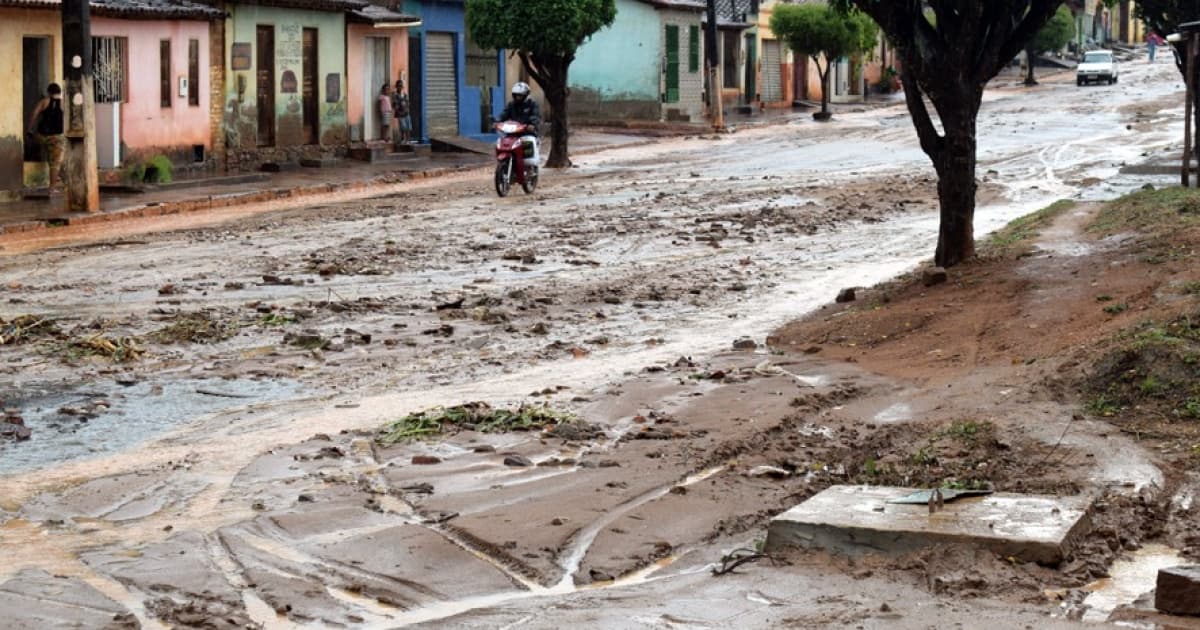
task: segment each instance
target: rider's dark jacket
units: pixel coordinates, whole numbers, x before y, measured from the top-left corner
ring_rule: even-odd
[[[531,128],[530,133],[536,135],[541,121],[539,107],[536,101],[531,98],[527,97],[519,102],[515,100],[508,102],[502,113],[499,117],[500,121],[512,120],[527,125]]]

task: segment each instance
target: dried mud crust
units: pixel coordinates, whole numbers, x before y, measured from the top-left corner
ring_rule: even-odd
[[[1113,557],[1151,540],[1164,542],[1192,557],[1200,557],[1199,512],[1193,498],[1197,481],[1186,473],[1200,463],[1199,420],[1190,414],[1197,397],[1196,321],[1200,312],[1200,280],[1195,261],[1200,229],[1195,219],[1200,198],[1193,193],[1146,191],[1114,204],[1065,207],[984,247],[979,258],[951,269],[948,284],[925,287],[918,272],[858,292],[858,301],[828,306],[772,335],[768,341],[773,348],[856,365],[866,371],[905,379],[927,394],[961,381],[982,385],[977,409],[939,410],[953,420],[918,430],[919,439],[887,428],[858,438],[857,471],[861,482],[866,453],[876,454],[871,470],[891,483],[909,480],[925,485],[948,473],[954,484],[990,482],[999,489],[1043,493],[1099,492],[1093,518],[1095,527],[1057,574],[1038,574],[1048,582],[1071,586],[1105,574]],[[1147,450],[1163,472],[1162,486],[1143,491],[1097,488],[1087,480],[1088,472],[1104,464],[1087,452],[1051,446],[1023,434],[1030,415],[1016,402],[1066,404],[1078,422],[1100,418]],[[896,466],[895,455],[913,460],[913,448],[922,449],[916,457],[938,463],[927,476]],[[948,435],[960,437],[972,425],[974,443],[943,439]],[[988,392],[1001,388],[1012,395],[999,405]],[[986,456],[988,467],[969,470],[970,461]],[[947,453],[964,457],[937,471]]]

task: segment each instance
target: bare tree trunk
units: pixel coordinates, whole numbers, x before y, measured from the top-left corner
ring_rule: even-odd
[[[940,223],[938,240],[935,256],[935,265],[949,268],[974,256],[974,241],[973,218],[977,185],[975,180],[976,158],[975,116],[942,120],[945,131],[942,149],[933,162],[939,177],[938,185],[940,209]]]
[[[944,133],[939,133],[931,118],[918,82],[906,76],[904,80],[906,103],[917,131],[922,149],[930,158],[937,172],[940,210],[940,222],[935,264],[944,267],[951,267],[972,257],[975,251],[973,221],[977,185],[975,179],[976,157],[976,119],[982,96],[982,87],[959,86],[957,90],[947,89],[931,96],[939,113]]]
[[[1032,47],[1026,47],[1025,51],[1027,71],[1024,85],[1029,86],[1039,85],[1034,75],[1034,67],[1036,55]]]
[[[830,118],[829,110],[830,90],[829,80],[830,70],[830,64],[827,58],[824,70],[823,70],[818,56],[814,55],[811,57],[817,69],[822,88],[821,111],[821,118]]]
[[[543,89],[548,102],[548,113],[547,120],[550,124],[551,136],[551,150],[546,163],[547,168],[564,168],[572,165],[569,158],[568,77],[569,67],[574,58],[574,54],[560,55],[536,55],[524,51],[518,53],[526,70]]]
[[[561,69],[561,81],[552,89],[548,90],[547,95],[552,113],[551,124],[551,147],[546,166],[553,168],[563,168],[571,166],[568,150],[569,133],[567,68],[564,63]]]

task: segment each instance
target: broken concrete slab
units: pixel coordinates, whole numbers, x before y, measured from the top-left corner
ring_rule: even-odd
[[[1200,565],[1186,565],[1160,569],[1157,577],[1155,597],[1155,608],[1161,611],[1177,615],[1200,615]]]
[[[122,628],[139,628],[139,623],[129,611],[88,584],[76,578],[52,575],[41,570],[27,568],[0,585],[0,610],[4,611],[4,628],[25,629],[64,628],[68,627],[117,629]]]
[[[833,486],[773,519],[770,525],[766,545],[768,551],[789,547],[816,548],[851,554],[871,551],[889,553],[902,552],[937,544],[971,544],[985,547],[1003,555],[1044,564],[1055,564],[1061,561],[1076,539],[1091,529],[1088,515],[1091,499],[1087,497],[1057,497],[1000,493],[978,498],[965,498],[945,505],[943,510],[931,514],[927,506],[889,503],[918,489],[911,488],[851,486]]]

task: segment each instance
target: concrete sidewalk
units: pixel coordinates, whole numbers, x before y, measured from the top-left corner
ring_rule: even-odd
[[[79,225],[199,211],[267,201],[373,188],[406,181],[414,181],[489,166],[492,160],[490,156],[468,153],[436,153],[376,164],[344,159],[333,165],[316,168],[299,167],[276,173],[257,173],[178,182],[162,187],[151,187],[142,192],[125,191],[101,194],[101,211],[92,213],[71,212],[63,209],[64,201],[60,195],[34,197],[18,202],[0,204],[0,235],[41,230],[70,225]],[[572,154],[579,155],[607,149],[645,144],[655,140],[633,135],[582,130],[572,134]]]

